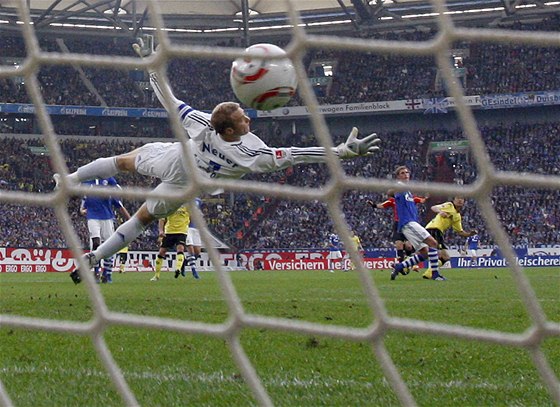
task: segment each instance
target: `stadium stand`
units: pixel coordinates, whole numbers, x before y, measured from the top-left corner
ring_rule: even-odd
[[[318,98],[322,104],[393,100],[417,97],[436,97],[445,95],[445,89],[438,89],[436,64],[431,57],[400,57],[358,54],[342,51],[323,51],[310,53],[306,58],[307,67],[315,60],[331,60],[336,67],[328,93]],[[560,89],[560,67],[551,61],[560,60],[560,50],[555,48],[533,47],[515,45],[468,43],[463,41],[455,45],[455,49],[464,51],[461,63],[466,72],[465,93],[469,95],[554,90]],[[235,99],[229,85],[229,62],[224,60],[174,60],[168,67],[169,78],[179,98],[197,101],[197,108],[210,109],[224,99]],[[108,107],[161,107],[150,89],[146,90],[146,78],[144,72],[134,71],[124,73],[115,70],[86,68],[84,72]],[[71,67],[43,66],[38,75],[44,98],[47,104],[99,106],[103,104],[83,83],[78,72]],[[67,39],[63,42],[71,52],[113,55],[132,55],[129,40],[112,38],[106,39]],[[0,80],[2,102],[15,103],[29,103],[29,99],[21,83],[5,80]],[[1,60],[16,62],[22,60],[25,47],[21,38],[8,36]],[[420,41],[431,38],[434,33],[415,32],[406,33],[375,34],[376,39]],[[504,28],[527,30],[538,29],[556,31],[559,25],[559,16],[553,16],[537,24],[518,24]],[[61,51],[56,39],[45,37],[39,42],[44,51]],[[292,104],[302,103],[300,99],[295,98]]]
[[[332,226],[323,203],[318,202],[302,204],[283,200],[273,202],[262,196],[236,194],[232,200],[228,195],[209,200],[203,206],[203,212],[213,232],[235,247],[243,249],[321,247]],[[556,174],[560,173],[560,137],[550,137],[560,131],[559,124],[514,124],[481,128],[493,161],[498,170],[525,169],[529,171]],[[500,187],[493,194],[499,216],[507,226],[514,244],[539,244],[557,240],[560,224],[560,204],[546,191]],[[384,141],[384,154],[373,164],[366,159],[343,163],[347,174],[383,178],[399,157],[409,157],[407,162],[418,180],[430,180],[430,164],[425,161],[426,150],[418,147],[418,138],[424,140],[423,146],[429,141],[462,139],[461,131],[438,130],[411,134],[396,132],[381,135]],[[28,147],[42,144],[38,138],[23,142],[17,138],[7,138],[2,141],[6,153],[0,168],[0,185],[5,189],[45,192],[52,188],[51,173],[47,156],[34,156]],[[48,210],[3,204],[2,211],[12,215],[2,218],[4,230],[15,230],[26,219],[41,219],[41,222],[24,222],[31,228],[17,233],[8,233],[10,246],[38,245],[56,247],[67,247],[56,225],[46,225],[55,218]],[[365,247],[390,247],[390,212],[374,211],[364,203],[367,198],[379,201],[385,198],[379,194],[366,195],[362,192],[352,192],[345,195],[343,202],[344,212],[349,223],[361,237]],[[87,141],[66,140],[61,143],[71,169],[100,156],[126,151],[131,146],[128,141],[118,140],[96,144],[94,149]],[[269,182],[281,182],[297,186],[319,187],[328,181],[328,173],[320,164],[298,167],[281,174],[252,175],[251,178]],[[476,171],[466,154],[455,157],[451,165],[456,177],[468,184],[476,180]],[[480,227],[483,223],[475,206],[467,204],[464,211],[465,224],[471,227]],[[71,202],[76,227],[85,244],[87,237],[84,221],[77,216],[78,200],[74,198]],[[126,175],[118,179],[121,184],[147,186],[145,178]],[[145,240],[134,243],[138,249],[154,249],[150,231]],[[482,229],[482,241],[492,246],[492,238]],[[460,245],[461,239],[450,237],[450,243]],[[32,159],[34,166],[22,165]],[[279,146],[283,144],[283,139],[275,139]]]
[[[320,247],[332,226],[324,205],[318,202],[301,205],[291,202],[244,194],[238,194],[207,201],[202,209],[213,232],[238,249]],[[445,89],[437,89],[435,62],[429,58],[407,58],[360,54],[361,62],[356,64],[352,52],[322,50],[311,53],[306,58],[307,66],[318,60],[333,60],[335,69],[328,92],[319,98],[321,103],[341,103],[441,96],[445,94]],[[525,46],[469,44],[463,41],[455,46],[466,51],[461,64],[466,70],[465,93],[469,95],[534,91],[560,90],[560,50]],[[78,71],[70,67],[42,66],[38,75],[46,104],[142,107],[160,107],[151,90],[146,90],[145,73],[86,68],[84,73],[100,94],[96,96],[86,87]],[[479,125],[494,164],[500,170],[521,170],[558,175],[560,143],[558,123],[527,123],[522,121],[511,123]],[[61,143],[71,169],[98,157],[130,150],[130,137],[171,138],[172,134],[165,120],[97,117],[52,117],[55,130],[59,135],[89,136],[96,149],[88,148],[90,141],[67,139]],[[1,188],[6,189],[44,192],[52,189],[51,170],[48,157],[33,153],[29,147],[43,145],[38,138],[17,139],[16,134],[37,135],[42,131],[31,115],[0,113],[0,132],[9,135],[1,141],[5,152],[0,167]],[[384,153],[376,159],[375,166],[366,158],[343,164],[347,173],[373,177],[384,177],[397,162],[411,167],[416,179],[432,180],[442,170],[426,150],[430,141],[463,139],[461,129],[435,129],[383,131]],[[494,191],[493,199],[514,243],[520,245],[545,243],[558,240],[560,205],[544,191],[500,187]],[[230,90],[227,61],[174,60],[168,67],[170,80],[179,98],[196,101],[197,107],[207,109],[225,98],[235,99]],[[23,222],[31,226],[25,231],[4,234],[2,245],[66,247],[64,239],[46,209],[2,204],[4,230],[11,231]],[[390,214],[372,210],[363,204],[365,199],[382,200],[384,196],[354,192],[344,195],[343,206],[347,220],[360,236],[365,247],[390,247]],[[282,174],[250,176],[259,180],[317,187],[328,182],[328,173],[319,164],[294,168]],[[100,40],[68,39],[63,42],[70,51],[122,55],[132,54],[129,41],[121,39]],[[478,175],[467,153],[444,157],[452,182],[472,183]],[[0,103],[30,103],[22,81],[0,79]],[[267,139],[266,134],[274,125],[257,123],[264,129],[259,134],[272,145],[306,144],[314,139],[303,134],[294,135],[279,127],[274,129],[274,139]],[[24,47],[21,37],[9,36],[4,40],[2,61],[17,64],[24,56]],[[558,30],[559,16],[554,16],[538,24],[516,24],[511,28],[529,30]],[[426,40],[434,33],[404,32],[397,34],[375,34],[381,39]],[[475,206],[467,205],[464,211],[465,225],[479,228],[483,223]],[[60,45],[55,38],[45,37],[40,40],[41,49],[59,52]],[[134,243],[137,249],[154,249],[149,230],[146,239]],[[75,214],[75,225],[86,246],[85,222]],[[142,185],[147,181],[126,176],[118,181],[125,185]],[[128,139],[119,141],[99,141],[100,135]],[[492,246],[492,239],[483,229],[481,241]],[[77,214],[77,200],[72,200],[70,213]],[[461,244],[459,239],[449,238],[452,244]],[[32,159],[34,166],[21,165]],[[41,222],[24,222],[30,219],[41,219]],[[302,101],[294,97],[294,105]],[[343,139],[340,133],[335,143]]]

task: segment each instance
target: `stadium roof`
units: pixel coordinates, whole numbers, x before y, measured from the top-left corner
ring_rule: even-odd
[[[175,15],[213,15],[232,16],[243,8],[244,0],[190,0],[157,0],[158,4],[164,14]],[[30,9],[43,10],[50,8],[57,11],[73,11],[81,9],[88,3],[96,8],[106,9],[116,5],[131,13],[134,7],[141,10],[148,4],[149,0],[94,1],[58,0],[26,0],[25,4],[29,5]],[[352,0],[298,0],[291,3],[299,11],[315,11],[338,10],[342,7],[353,7]],[[284,13],[286,9],[286,0],[246,0],[247,6],[251,9],[261,14]],[[393,4],[422,3],[430,3],[426,0],[385,0],[377,3]]]
[[[434,9],[431,1],[425,0],[293,0],[289,3],[284,0],[157,0],[157,5],[164,19],[164,26],[170,30],[170,35],[233,35],[236,31],[240,34],[252,31],[258,34],[270,34],[274,31],[285,30],[290,21],[287,15],[288,4],[300,12],[302,20],[308,30],[331,31],[324,26],[330,23],[335,31],[352,29],[357,30],[383,30],[415,28],[434,24]],[[95,26],[117,30],[126,35],[135,35],[140,30],[154,28],[150,18],[152,13],[149,0],[0,0],[0,28],[17,28],[17,20],[21,19],[17,11],[17,4],[27,7],[37,30],[47,31],[77,28],[84,30],[94,29]],[[454,21],[467,22],[474,20],[492,24],[514,20],[536,20],[560,12],[560,1],[532,0],[447,0],[446,5]]]

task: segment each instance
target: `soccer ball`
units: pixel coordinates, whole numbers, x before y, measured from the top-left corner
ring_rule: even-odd
[[[242,103],[258,110],[270,110],[284,106],[295,93],[297,86],[297,78],[293,64],[288,58],[280,59],[266,59],[270,56],[286,56],[286,52],[276,45],[263,43],[253,45],[247,48],[244,52],[258,55],[258,57],[248,56],[236,59],[232,64],[230,72],[230,83],[235,94]]]

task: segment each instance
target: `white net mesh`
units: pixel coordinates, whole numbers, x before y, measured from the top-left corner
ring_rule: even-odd
[[[435,194],[462,195],[476,200],[489,230],[502,249],[532,324],[525,332],[518,334],[391,317],[368,271],[358,266],[360,279],[376,322],[364,329],[329,325],[247,314],[229,275],[218,265],[216,271],[229,312],[229,319],[221,325],[126,314],[109,310],[99,288],[88,274],[85,278],[94,312],[93,318],[86,323],[50,320],[0,314],[0,326],[91,336],[96,351],[126,405],[137,405],[138,401],[113,357],[104,339],[105,330],[111,325],[147,328],[213,336],[225,340],[243,377],[260,405],[273,405],[272,401],[240,342],[240,335],[245,328],[271,329],[369,343],[389,383],[403,405],[416,405],[415,400],[401,376],[384,344],[387,333],[392,330],[498,344],[521,348],[530,353],[534,364],[554,401],[560,405],[560,384],[541,348],[547,338],[560,335],[560,324],[548,321],[521,267],[516,264],[514,252],[489,197],[492,188],[498,185],[511,185],[547,189],[553,192],[560,190],[560,177],[499,171],[493,167],[471,110],[462,102],[463,90],[455,80],[448,56],[452,41],[461,40],[560,47],[560,36],[542,32],[521,32],[486,29],[468,29],[455,27],[442,0],[432,0],[434,11],[438,13],[439,33],[433,40],[424,42],[409,42],[308,35],[300,25],[300,18],[291,1],[285,1],[292,23],[292,41],[286,49],[295,62],[302,96],[310,111],[312,124],[319,143],[327,148],[333,145],[324,117],[318,113],[317,103],[302,62],[306,50],[313,48],[337,49],[386,54],[413,55],[434,55],[450,92],[457,102],[457,114],[468,138],[478,170],[478,180],[470,186],[411,182],[412,191]],[[149,2],[151,18],[158,30],[156,35],[160,48],[157,59],[143,61],[130,57],[87,56],[71,54],[46,53],[40,50],[28,13],[25,0],[20,0],[17,4],[23,24],[22,28],[27,48],[27,58],[16,75],[23,76],[44,135],[43,140],[50,151],[56,172],[68,173],[65,162],[39,89],[36,73],[42,64],[68,65],[77,64],[98,67],[139,68],[156,67],[164,77],[164,68],[171,57],[219,58],[232,60],[241,54],[242,49],[172,45],[166,35],[157,2]],[[318,200],[326,202],[329,214],[347,247],[351,247],[349,230],[341,210],[340,199],[344,190],[381,191],[396,187],[391,181],[366,179],[346,176],[337,158],[331,153],[327,164],[332,176],[331,184],[322,189],[302,189],[285,185],[267,185],[268,195],[301,201]],[[76,259],[81,255],[80,242],[73,229],[67,206],[68,197],[85,192],[80,187],[65,185],[56,193],[38,194],[3,191],[1,201],[8,203],[53,207]],[[262,183],[248,181],[238,182],[212,181],[212,186],[258,194],[262,191]],[[203,179],[195,178],[180,198],[194,199],[207,185]],[[143,199],[146,191],[128,188],[123,193],[124,197]],[[0,382],[0,405],[13,405],[4,385]],[[172,117],[175,136],[184,141],[178,117]],[[1,67],[0,78],[15,76],[15,70]],[[217,250],[209,250],[213,264],[220,265]],[[196,224],[205,225],[200,212],[194,211],[193,216]],[[209,241],[206,227],[201,227],[203,241]],[[355,264],[360,264],[358,252],[350,254]],[[194,163],[189,162],[191,173],[195,174]]]

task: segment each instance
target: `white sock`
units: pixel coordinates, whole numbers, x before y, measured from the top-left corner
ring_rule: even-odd
[[[92,162],[81,167],[75,172],[69,175],[68,178],[71,181],[77,182],[81,182],[98,178],[108,178],[115,175],[119,172],[116,162],[116,157],[111,157],[107,158],[100,158]]]
[[[118,227],[114,233],[93,252],[97,259],[99,260],[107,258],[113,255],[121,249],[127,246],[137,237],[143,232],[145,227],[136,216],[132,216],[130,219]]]

